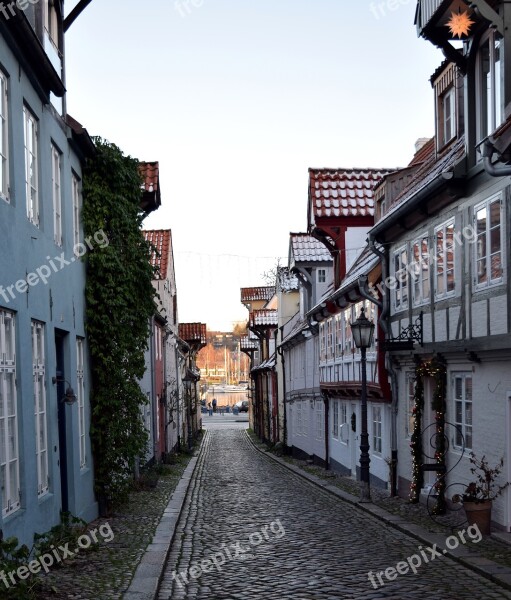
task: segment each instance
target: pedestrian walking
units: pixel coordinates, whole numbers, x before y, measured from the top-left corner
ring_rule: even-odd
[[[216,398],[213,398],[212,403],[213,413],[216,413],[217,411],[217,402]]]
[[[208,404],[208,408],[209,416],[212,416],[213,412],[213,409],[212,404],[210,401]]]

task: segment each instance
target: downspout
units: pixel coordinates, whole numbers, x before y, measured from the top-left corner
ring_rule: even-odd
[[[276,407],[276,437],[275,444],[280,440],[280,409],[279,405],[278,382],[278,362],[277,358],[278,348],[278,328],[276,328],[274,332],[275,344],[275,370],[276,376],[275,381],[273,387],[275,393],[275,397],[274,399]]]
[[[398,395],[398,378],[392,364],[391,358],[386,351],[385,358],[385,367],[390,376],[391,382],[392,397],[391,408],[391,463],[390,467],[391,481],[391,497],[397,496],[397,468],[398,456],[397,433]],[[385,288],[385,292],[382,295],[381,312],[379,320],[379,324],[384,332],[386,338],[390,337],[389,308],[389,290]],[[370,250],[381,259],[382,269],[382,281],[384,282],[388,276],[388,262],[387,249],[383,252],[376,248],[374,235],[369,234],[368,243]]]
[[[283,442],[284,449],[287,448],[287,422],[286,399],[286,375],[285,360],[284,353],[282,347],[277,345],[277,352],[281,358],[282,372],[282,377],[283,383],[282,387],[283,393]],[[280,329],[282,341],[283,341],[283,332],[284,326],[281,326]]]
[[[329,452],[329,400],[326,394],[322,394],[325,407],[324,413],[325,417],[324,416],[325,421],[324,425],[325,429],[325,469],[328,470],[330,469]]]
[[[176,339],[174,348],[176,365],[176,376],[177,416],[177,448],[179,453],[181,450],[181,435],[180,412],[180,397],[181,393],[180,386],[180,368],[179,356],[178,343]]]
[[[497,166],[491,162],[492,157],[494,153],[494,147],[492,143],[487,139],[480,145],[480,151],[483,158],[483,165],[485,170],[490,176],[494,177],[507,176],[511,175],[511,166],[508,165],[504,166]]]

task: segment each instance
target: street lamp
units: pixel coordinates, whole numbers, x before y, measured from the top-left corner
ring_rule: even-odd
[[[361,368],[362,372],[361,403],[361,442],[360,447],[361,453],[360,457],[361,479],[360,502],[371,502],[370,489],[370,474],[369,439],[367,427],[367,384],[366,361],[366,349],[372,345],[375,324],[366,318],[364,306],[362,307],[360,315],[356,321],[350,324],[355,346],[361,350]]]

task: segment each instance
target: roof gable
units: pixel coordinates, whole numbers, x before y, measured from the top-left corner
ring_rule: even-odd
[[[168,271],[171,261],[172,244],[171,237],[171,229],[165,230],[143,230],[144,239],[151,244],[151,251],[150,264],[154,267],[155,271],[154,279],[167,279],[168,275]]]

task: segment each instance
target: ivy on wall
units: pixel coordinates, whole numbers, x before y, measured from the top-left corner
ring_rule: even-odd
[[[423,429],[422,425],[424,406],[424,377],[431,377],[434,381],[433,397],[431,406],[435,413],[435,432],[433,439],[435,453],[434,454],[437,469],[437,479],[435,485],[436,504],[433,510],[433,514],[442,514],[446,511],[445,492],[446,452],[445,422],[446,400],[446,386],[447,376],[445,364],[435,357],[430,361],[417,364],[415,372],[415,388],[413,412],[414,420],[414,425],[410,444],[412,456],[412,479],[410,493],[410,502],[415,503],[419,502],[420,492],[424,484],[423,463],[424,452],[422,439]]]
[[[147,442],[147,436],[142,417],[142,409],[147,400],[138,383],[145,371],[144,353],[148,343],[150,317],[155,313],[154,290],[151,281],[154,273],[149,261],[150,249],[141,232],[143,215],[140,211],[141,183],[137,160],[123,154],[119,147],[95,137],[96,156],[88,161],[83,176],[83,193],[84,199],[82,215],[86,239],[102,229],[108,240],[108,246],[94,247],[86,255],[87,274],[86,287],[86,328],[91,360],[91,437],[98,499],[106,506],[127,496],[136,458],[144,454]]]

